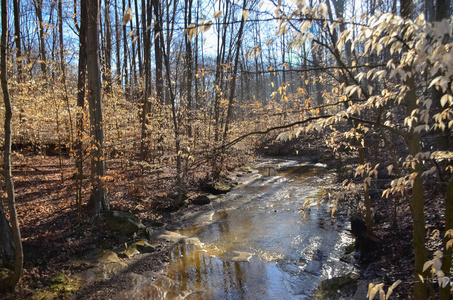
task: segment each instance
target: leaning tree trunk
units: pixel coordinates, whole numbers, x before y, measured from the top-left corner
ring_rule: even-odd
[[[20,279],[23,271],[23,253],[21,237],[15,204],[15,196],[14,187],[11,170],[11,130],[12,110],[7,80],[7,36],[8,24],[7,19],[8,13],[7,8],[7,0],[1,0],[2,22],[1,45],[1,83],[5,107],[5,117],[4,130],[5,134],[4,141],[4,169],[5,183],[7,194],[7,202],[8,204],[13,241],[15,249],[14,271],[11,277],[0,283],[0,289],[9,289],[13,290]]]

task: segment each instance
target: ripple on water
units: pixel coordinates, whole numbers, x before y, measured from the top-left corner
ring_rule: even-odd
[[[352,240],[345,231],[340,231],[346,226],[330,226],[329,209],[325,203],[317,209],[319,194],[318,187],[325,187],[332,184],[334,176],[326,171],[324,166],[308,165],[298,165],[294,162],[286,163],[280,161],[277,167],[260,166],[261,176],[252,175],[248,184],[239,187],[213,201],[214,212],[208,212],[195,220],[193,226],[181,231],[180,234],[198,238],[200,242],[193,245],[183,243],[173,251],[165,280],[156,281],[150,291],[148,299],[247,299],[308,299],[321,280],[350,271],[351,267],[339,260],[344,246]],[[302,207],[309,200],[309,206]],[[304,208],[304,214],[299,211]]]

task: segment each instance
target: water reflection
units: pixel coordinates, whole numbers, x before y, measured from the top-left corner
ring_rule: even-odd
[[[207,216],[200,216],[192,225],[180,231],[180,235],[196,235],[202,242],[203,246],[189,245],[180,245],[172,252],[166,276],[159,279],[145,292],[147,299],[308,299],[311,293],[322,279],[333,276],[347,268],[339,259],[342,247],[351,241],[346,235],[325,226],[319,226],[320,221],[328,218],[329,210],[316,209],[316,204],[310,207],[311,212],[303,221],[299,211],[305,201],[318,193],[318,187],[309,182],[313,176],[322,181],[323,187],[332,183],[332,176],[314,166],[298,166],[279,170],[275,168],[260,169],[263,175],[271,177],[282,176],[292,180],[270,180],[259,178],[247,185],[236,189],[224,196],[209,217],[212,221],[206,225]]]
[[[302,165],[298,165],[280,168],[279,166],[262,166],[257,168],[260,174],[266,177],[283,176],[292,179],[297,179],[301,180],[315,176],[323,177],[323,175],[328,171],[320,164],[306,164]]]

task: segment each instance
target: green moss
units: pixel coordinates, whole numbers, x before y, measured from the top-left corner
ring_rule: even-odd
[[[67,298],[77,290],[79,286],[79,282],[77,280],[73,279],[67,275],[62,273],[58,273],[52,277],[50,281],[50,285],[46,288],[38,291],[33,294],[32,299],[37,300],[43,300],[60,298]]]

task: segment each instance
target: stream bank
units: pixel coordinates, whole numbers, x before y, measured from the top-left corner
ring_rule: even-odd
[[[276,297],[288,299],[359,299],[357,295],[363,296],[363,288],[358,284],[357,270],[353,262],[342,260],[345,248],[354,241],[348,231],[348,218],[337,211],[335,220],[330,218],[332,206],[322,200],[326,190],[335,186],[335,175],[327,170],[325,165],[306,163],[294,160],[273,159],[257,161],[253,166],[254,171],[240,172],[234,180],[240,184],[226,195],[209,196],[209,204],[193,206],[171,214],[173,220],[178,220],[150,230],[149,240],[157,251],[146,254],[139,254],[126,261],[112,262],[107,264],[126,264],[110,276],[110,280],[93,281],[93,288],[97,287],[95,295],[89,292],[93,289],[85,287],[75,295],[75,299],[86,297],[93,299],[113,298],[118,299],[237,299],[272,299]]]
[[[323,164],[302,163],[298,160],[273,159],[269,160],[258,160],[238,173],[231,181],[240,183],[228,194],[207,196],[209,204],[187,206],[181,210],[169,213],[167,218],[161,222],[144,223],[146,229],[143,239],[150,242],[149,253],[142,253],[143,245],[133,244],[142,240],[141,236],[118,236],[117,247],[95,250],[77,260],[71,260],[64,268],[70,277],[56,275],[52,280],[54,292],[64,299],[76,290],[71,299],[173,299],[177,298],[198,299],[222,299],[226,297],[254,299],[269,299],[284,295],[288,299],[315,299],[318,285],[323,286],[320,299],[326,299],[326,292],[332,285],[336,290],[346,290],[345,295],[358,293],[352,289],[340,287],[356,282],[354,261],[342,261],[343,249],[353,241],[348,232],[348,219],[337,211],[335,221],[330,220],[331,208],[327,203],[321,204],[318,200],[322,198],[328,188],[335,186],[334,175]],[[208,272],[198,270],[194,265],[198,259],[210,266],[221,267],[221,271]],[[213,282],[206,282],[206,278],[218,278]],[[222,282],[229,280],[226,290]],[[316,238],[321,235],[328,238],[324,240]],[[221,292],[215,290],[217,286],[221,286]],[[310,230],[303,230],[308,223]],[[262,274],[268,274],[264,282]],[[219,241],[218,236],[226,233],[223,237]],[[332,281],[323,283],[324,278]],[[243,289],[237,289],[239,283]]]

